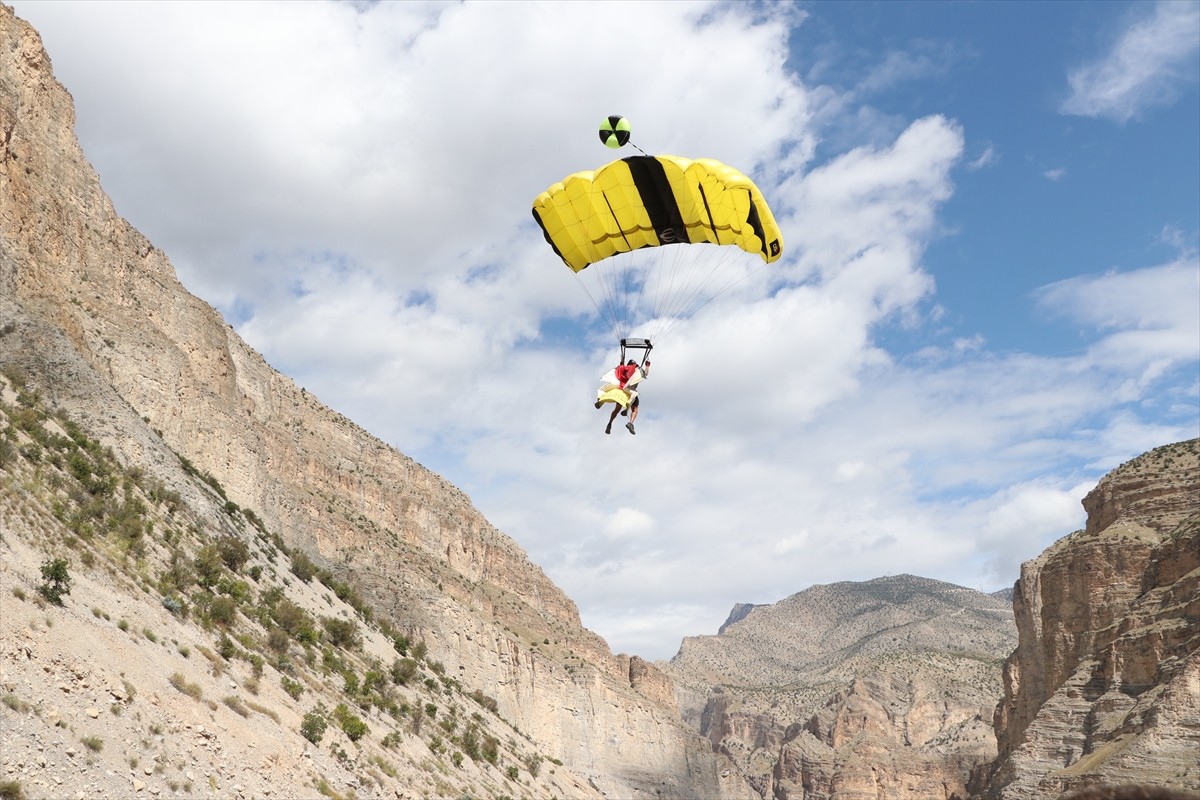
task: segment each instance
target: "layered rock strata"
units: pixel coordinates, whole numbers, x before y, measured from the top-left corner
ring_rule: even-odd
[[[769,606],[737,605],[716,637],[689,637],[665,669],[675,679],[682,712],[719,752],[728,755],[760,796],[777,800],[836,800],[885,797],[900,800],[965,797],[971,770],[996,756],[995,740],[988,723],[1000,685],[1001,662],[1016,643],[1011,610],[1002,600],[965,588],[903,574],[867,582],[816,586]]]
[[[1014,600],[1020,642],[1004,668],[1004,696],[994,715],[1000,756],[987,774],[978,777],[976,791],[986,798],[1054,797],[1066,790],[1097,784],[1142,784],[1200,791],[1200,439],[1158,448],[1125,464],[1106,476],[1083,501],[1088,517],[1086,528],[1061,539],[1036,559],[1023,565]]]

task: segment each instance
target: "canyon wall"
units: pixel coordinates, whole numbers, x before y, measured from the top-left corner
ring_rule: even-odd
[[[1024,564],[1013,597],[1020,642],[1004,668],[1004,696],[994,715],[1000,757],[987,773],[978,776],[976,791],[986,798],[1057,797],[1062,791],[1097,784],[1144,784],[1200,791],[1200,439],[1159,447],[1113,470],[1083,501],[1088,514],[1086,528],[1059,540],[1036,559]]]
[[[428,644],[431,655],[464,684],[494,696],[504,717],[536,741],[541,751],[586,776],[597,790],[619,797],[744,797],[744,788],[721,779],[722,760],[681,723],[666,680],[644,661],[612,654],[603,639],[582,627],[576,606],[511,539],[488,523],[460,490],[328,408],[266,363],[213,309],[181,286],[167,256],[117,214],[75,139],[73,99],[57,81],[38,34],[7,7],[0,7],[0,321],[9,331],[0,341],[0,360],[23,373],[54,405],[82,422],[127,462],[174,480],[180,457],[221,484],[231,504],[251,511],[288,544],[355,586],[384,620]]]

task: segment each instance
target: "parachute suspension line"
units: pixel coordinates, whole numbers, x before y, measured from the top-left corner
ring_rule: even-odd
[[[580,273],[574,273],[578,285],[591,302],[596,311],[598,316],[608,320],[611,329],[616,333],[616,329],[611,311],[602,306],[601,302],[598,302],[589,289],[584,279],[580,277]]]
[[[742,251],[720,246],[682,245],[640,249],[630,254],[636,257],[608,265],[592,265],[574,275],[599,316],[605,320],[614,338],[618,340],[633,335],[659,342],[719,296],[757,273],[766,263],[750,266],[758,259],[748,260]],[[640,330],[634,330],[634,324],[640,321]]]
[[[622,309],[622,298],[615,274],[610,275],[611,270],[605,270],[592,264],[577,272],[572,273],[578,285],[591,302],[599,318],[605,320],[613,335],[618,338],[622,335],[622,319],[626,316]]]
[[[658,272],[663,288],[656,302],[655,311],[661,325],[669,324],[671,320],[686,319],[694,312],[697,297],[704,293],[714,274],[728,261],[729,253],[717,248],[707,248],[691,244],[685,255],[684,248],[676,248],[675,256],[668,264],[665,260]],[[663,334],[658,333],[660,340]]]
[[[709,198],[702,183],[696,183],[694,188],[702,203],[703,212],[711,238],[708,243],[714,246],[714,251],[704,249],[705,254],[712,257],[698,260],[697,265],[701,260],[713,262],[706,275],[688,290],[682,287],[678,310],[686,312],[683,317],[689,317],[701,306],[694,306],[729,262],[729,253],[722,246],[720,230],[713,216]],[[724,290],[719,290],[708,295],[710,299]]]
[[[707,253],[698,246],[687,245],[672,248],[673,252],[670,263],[665,265],[663,271],[662,291],[657,309],[659,319],[671,319],[686,309],[681,301],[687,285],[687,278],[693,273],[695,266],[703,260]]]
[[[711,237],[712,249],[700,248],[706,257],[694,260],[691,269],[692,278],[699,277],[703,272],[703,278],[689,284],[672,281],[672,286],[680,286],[678,294],[664,310],[671,312],[666,315],[669,325],[668,329],[655,333],[660,340],[714,299],[756,272],[763,264],[746,271],[729,269],[730,264],[737,266],[744,263],[744,259],[733,259],[730,251],[722,246],[720,230],[713,216],[708,195],[702,184],[696,184],[695,189],[703,204],[703,211]]]
[[[697,301],[706,296],[711,299],[723,290],[710,291],[710,287],[717,281],[718,277],[726,273],[730,264],[739,262],[741,258],[734,258],[732,253],[725,249],[714,248],[705,252],[708,256],[707,272],[703,274],[699,281],[690,287],[685,286],[681,287],[676,300],[676,307],[683,318],[690,317],[698,308]],[[696,271],[698,275],[701,271],[698,267]]]
[[[624,321],[625,336],[633,332],[631,328],[638,315],[638,304],[640,300],[640,286],[633,271],[627,268],[623,275],[623,296],[625,303],[626,315]],[[635,287],[638,291],[635,295]]]
[[[626,315],[623,308],[623,301],[615,273],[611,275],[609,270],[598,269],[594,271],[595,281],[603,299],[604,317],[608,322],[613,335],[619,338],[622,334],[622,325]]]
[[[590,265],[573,274],[578,285],[588,298],[599,317],[606,321],[614,337],[621,338],[624,334],[624,329],[628,317],[627,300],[625,293],[620,290],[620,283],[615,271],[601,268],[595,265]],[[601,194],[611,215],[613,210],[606,194]],[[589,283],[595,284],[589,288]]]
[[[643,299],[646,294],[646,286],[649,281],[646,269],[640,270],[642,278],[639,282],[631,265],[636,261],[653,260],[649,253],[643,253],[643,258],[630,259],[629,268],[625,270],[625,300],[629,302],[629,306],[631,310],[630,318],[626,319],[625,331],[622,336],[628,336],[631,331],[632,322],[637,316],[637,308],[644,308]],[[634,292],[636,287],[636,296]]]
[[[765,266],[765,262],[755,266],[740,276],[733,279],[716,291],[712,293],[687,314],[676,319],[663,331],[657,335],[659,339],[664,338],[672,332],[683,322],[688,318],[698,312],[718,296],[755,274]]]

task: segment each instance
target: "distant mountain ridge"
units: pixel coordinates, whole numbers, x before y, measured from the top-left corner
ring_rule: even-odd
[[[750,784],[764,797],[791,797],[802,783],[816,797],[854,796],[858,782],[878,781],[894,797],[915,800],[949,796],[942,786],[964,798],[971,768],[988,762],[997,752],[989,722],[1000,685],[1001,663],[1017,642],[1011,605],[996,597],[940,581],[904,574],[860,582],[843,582],[814,586],[771,605],[737,604],[716,636],[687,637],[671,661],[659,664],[674,680],[683,717],[737,764]],[[881,774],[868,781],[872,768]]]
[[[820,672],[854,655],[882,654],[896,650],[935,649],[1002,657],[1014,643],[1011,608],[1005,601],[964,587],[910,575],[896,575],[863,582],[842,582],[814,586],[771,605],[738,604],[715,636],[686,637],[669,664],[683,671],[709,675],[713,683],[742,682],[749,673],[759,676],[751,683],[784,685],[795,681],[797,677]]]
[[[725,622],[719,628],[718,635],[725,633],[726,629],[730,626],[743,619],[760,605],[744,603],[739,603],[734,606]]]

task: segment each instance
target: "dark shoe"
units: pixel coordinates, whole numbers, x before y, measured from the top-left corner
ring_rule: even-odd
[[[595,403],[595,407],[596,409],[600,409],[602,405],[601,401],[597,400]]]
[[[606,425],[605,433],[607,434],[611,434],[611,422],[607,427]]]
[[[628,411],[627,407],[626,409],[622,409],[620,413],[621,416],[627,416],[628,412]]]
[[[636,434],[633,423],[629,422],[625,426],[631,434],[636,435]]]

